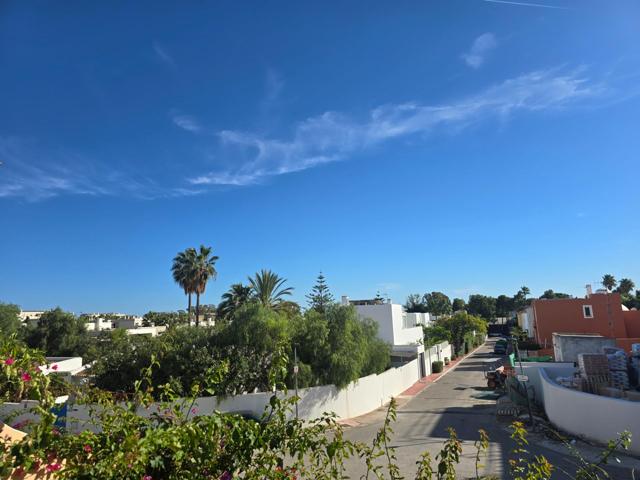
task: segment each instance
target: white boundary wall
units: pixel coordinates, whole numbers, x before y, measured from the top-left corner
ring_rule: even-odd
[[[391,398],[399,395],[420,379],[417,358],[399,367],[392,368],[380,374],[375,374],[356,380],[341,390],[332,385],[299,389],[298,409],[300,418],[309,420],[317,418],[324,413],[333,412],[340,419],[353,418],[370,412],[379,408],[389,402]],[[223,397],[199,397],[193,406],[197,409],[197,415],[207,415],[216,410],[223,412],[238,412],[260,418],[273,394],[269,392],[256,393]],[[67,428],[73,432],[90,429],[89,420],[91,416],[90,407],[85,405],[70,405],[67,414]],[[0,417],[18,409],[24,409],[24,413],[18,420],[26,419],[27,407],[24,402],[20,404],[5,404],[0,406]],[[444,342],[436,347],[442,360],[451,354],[451,346]],[[138,414],[147,416],[158,411],[154,406],[147,409],[139,409]],[[292,396],[296,393],[291,389],[286,395]]]
[[[542,367],[540,375],[544,398],[545,411],[551,422],[564,431],[604,444],[615,438],[624,430],[629,430],[632,435],[632,443],[629,451],[640,455],[640,402],[636,402],[591,394],[565,388],[551,381],[546,371]]]

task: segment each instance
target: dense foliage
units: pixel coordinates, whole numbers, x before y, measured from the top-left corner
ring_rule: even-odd
[[[9,335],[18,331],[21,327],[21,323],[19,318],[20,308],[14,304],[4,303],[0,302],[0,332],[6,335]]]
[[[299,382],[300,387],[324,384],[335,384],[341,387],[362,376],[383,371],[389,366],[389,347],[377,337],[377,323],[359,320],[353,307],[332,305],[323,313],[310,309],[303,315],[266,307],[256,302],[249,302],[236,310],[230,320],[210,328],[183,327],[171,329],[159,337],[129,336],[119,330],[105,334],[100,344],[100,352],[93,370],[97,387],[112,391],[132,392],[142,370],[151,364],[152,358],[156,358],[161,367],[153,372],[152,381],[155,386],[167,383],[179,394],[186,395],[195,383],[204,383],[208,372],[224,364],[228,365],[229,375],[214,388],[215,395],[268,390],[268,372],[280,350],[293,361],[293,348],[295,344],[300,361]],[[287,382],[293,386],[292,372],[288,372]]]
[[[186,311],[181,310],[174,312],[160,312],[148,311],[143,317],[143,326],[161,326],[174,327],[180,325],[184,325],[189,323],[188,315]]]
[[[419,294],[410,294],[405,305],[405,310],[410,313],[415,312],[428,312],[435,316],[446,315],[452,313],[452,303],[448,296],[441,292],[433,292],[429,293],[425,293],[421,298]]]
[[[448,341],[452,346],[456,355],[461,355],[468,352],[473,347],[479,345],[486,335],[487,329],[487,322],[481,318],[473,316],[465,312],[457,312],[451,316],[439,318],[431,325],[427,327],[423,327],[425,345],[430,346],[434,345],[442,341]]]
[[[87,330],[83,319],[63,310],[58,307],[42,314],[34,328],[28,328],[25,333],[26,343],[31,347],[45,352],[47,356],[82,356],[85,361],[93,358],[94,354],[92,337]]]

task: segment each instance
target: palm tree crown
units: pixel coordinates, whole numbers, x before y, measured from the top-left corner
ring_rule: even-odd
[[[191,273],[197,256],[197,251],[193,248],[188,248],[182,252],[180,252],[174,257],[171,270],[174,281],[184,290],[184,294],[188,296],[188,309],[187,311],[190,318],[191,312],[191,296],[195,291],[193,280]]]
[[[283,297],[291,294],[294,288],[290,287],[282,287],[286,283],[286,279],[280,277],[270,270],[262,270],[255,274],[253,278],[249,277],[249,283],[256,299],[259,303],[268,308],[273,308],[283,301]]]
[[[199,250],[192,248],[188,248],[184,251],[177,254],[173,260],[172,269],[173,278],[189,297],[188,312],[191,313],[191,295],[196,294],[196,325],[199,325],[199,312],[200,296],[205,292],[207,282],[211,279],[215,278],[217,274],[215,267],[215,262],[220,258],[211,254],[212,248],[201,245]]]
[[[617,282],[614,276],[610,274],[605,274],[602,279],[602,283],[605,288],[609,291],[614,290],[612,289],[616,287]]]
[[[222,301],[218,307],[218,315],[222,318],[228,318],[232,316],[235,311],[251,299],[252,291],[252,287],[244,285],[240,283],[236,283],[231,285],[230,289],[222,295]]]

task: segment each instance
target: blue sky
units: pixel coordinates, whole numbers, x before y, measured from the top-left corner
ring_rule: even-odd
[[[219,255],[218,279],[209,286],[203,302],[216,303],[229,285],[264,267],[288,278],[301,302],[322,269],[336,296],[369,297],[379,291],[402,303],[408,293],[441,290],[451,296],[510,293],[527,284],[537,296],[546,288],[582,295],[585,283],[596,283],[604,272],[640,281],[639,228],[640,120],[640,5],[634,1],[542,0],[531,1],[445,0],[413,2],[268,2],[65,2],[5,2],[0,9],[0,260],[0,300],[18,303],[26,310],[59,306],[74,311],[143,311],[183,308],[186,299],[170,279],[170,261],[178,250],[204,243]]]

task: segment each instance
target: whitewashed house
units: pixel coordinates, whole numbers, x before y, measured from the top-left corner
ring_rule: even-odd
[[[426,313],[407,313],[402,305],[382,301],[377,299],[371,300],[350,300],[343,295],[341,304],[354,306],[360,318],[369,318],[376,322],[379,328],[378,335],[381,339],[391,345],[392,364],[402,364],[417,358],[420,377],[426,376],[430,370],[425,353],[423,342],[423,332],[422,325],[428,325],[430,321],[430,315]]]

